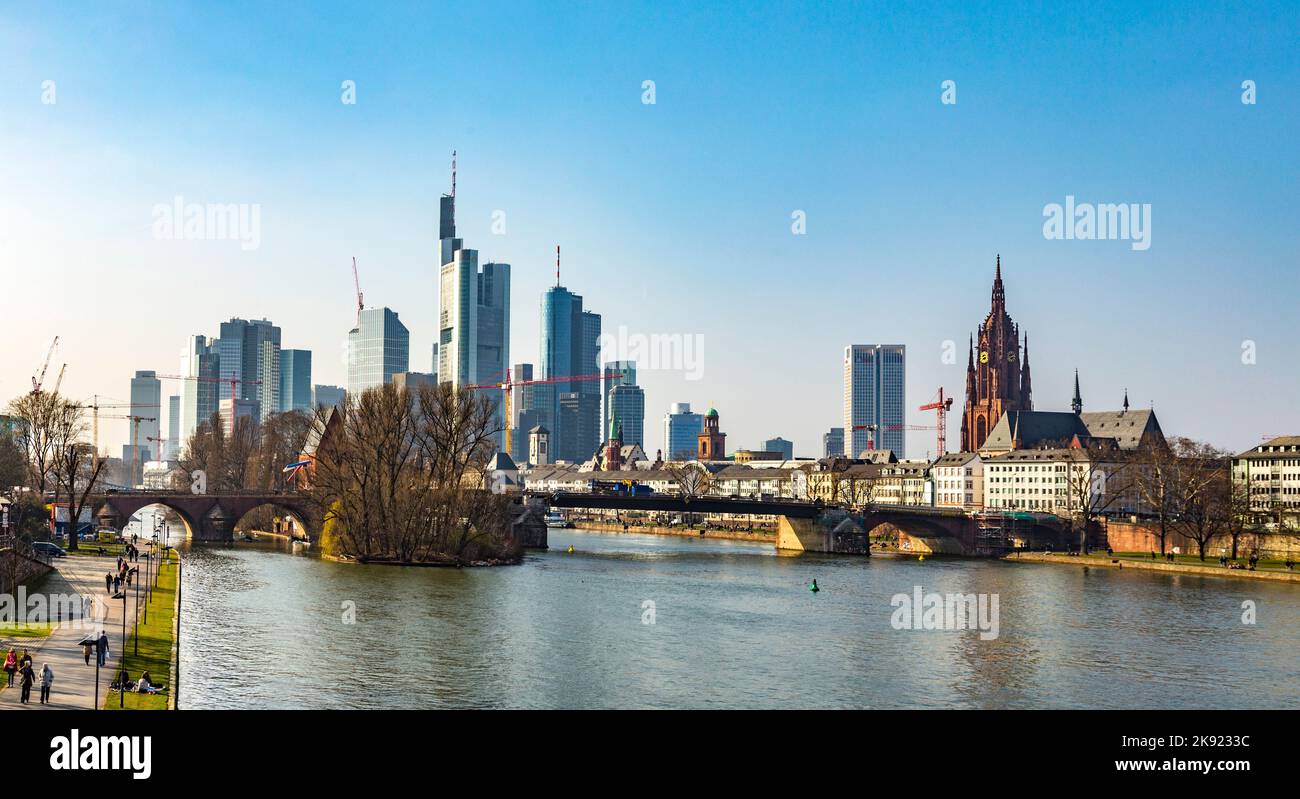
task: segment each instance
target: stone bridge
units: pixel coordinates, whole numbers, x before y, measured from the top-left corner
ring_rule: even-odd
[[[269,506],[294,520],[296,534],[313,538],[319,536],[319,527],[307,502],[299,495],[292,492],[253,492],[233,494],[200,494],[140,491],[123,491],[99,495],[92,498],[91,506],[96,509],[94,515],[99,524],[119,529],[139,510],[156,504],[173,511],[181,517],[191,540],[221,542],[233,540],[234,530],[245,515],[257,508]]]
[[[905,536],[918,552],[936,552],[967,555],[976,553],[977,521],[958,509],[921,506],[877,504],[860,511],[814,502],[716,497],[685,497],[669,494],[630,496],[613,493],[558,492],[537,494],[555,508],[621,509],[660,512],[771,516],[777,519],[777,548],[784,551],[859,554],[868,554],[870,534],[885,526]]]

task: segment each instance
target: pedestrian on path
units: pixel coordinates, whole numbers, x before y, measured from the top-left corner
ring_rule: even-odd
[[[14,683],[14,677],[18,668],[16,655],[13,649],[9,648],[5,661],[4,668],[7,675],[7,687],[12,687]]]
[[[109,640],[106,633],[102,629],[100,635],[96,642],[97,656],[97,666],[102,667],[106,665],[106,661],[109,649]]]
[[[51,688],[54,678],[54,674],[49,664],[45,663],[43,666],[41,678],[41,687],[40,700],[41,704],[47,704],[49,701]]]
[[[92,644],[88,642],[83,644],[83,650],[85,665],[89,666],[92,649]]]
[[[21,680],[21,692],[20,703],[24,704],[28,704],[30,700],[30,692],[35,679],[34,672],[29,664],[25,664],[20,670]]]
[[[21,657],[19,660],[19,665],[20,671],[24,666],[31,667],[33,660],[27,649],[24,649]]]
[[[113,577],[111,573],[106,573],[105,577],[106,581],[106,592],[112,592]]]

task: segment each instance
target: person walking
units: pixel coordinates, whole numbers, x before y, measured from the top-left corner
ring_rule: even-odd
[[[97,666],[101,667],[105,666],[109,650],[109,640],[105,631],[101,630],[100,635],[96,642],[97,662]]]
[[[53,681],[54,679],[54,674],[49,664],[45,663],[42,670],[41,681],[40,704],[48,704]]]
[[[10,648],[7,654],[4,665],[4,670],[7,675],[7,687],[13,687],[15,674],[18,670],[17,657],[14,650]]]
[[[110,573],[106,573],[105,577],[106,581],[106,592],[112,592],[113,575]]]
[[[20,670],[21,679],[20,677],[21,690],[20,703],[24,704],[28,704],[30,700],[30,692],[35,679],[34,672],[29,664],[24,664]]]
[[[20,671],[24,666],[31,666],[33,660],[27,649],[24,649],[22,655],[19,660],[19,667]]]
[[[92,644],[88,641],[83,644],[83,650],[85,665],[89,666],[92,649]]]

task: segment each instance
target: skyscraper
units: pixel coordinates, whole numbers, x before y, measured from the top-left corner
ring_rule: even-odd
[[[452,193],[441,197],[439,220],[439,329],[434,351],[438,380],[456,387],[487,384],[503,380],[509,369],[510,301],[511,268],[509,264],[488,262],[479,267],[477,250],[463,248],[463,241],[455,236],[455,162],[453,153]],[[500,403],[497,409],[499,426],[504,426],[504,409]],[[498,447],[504,447],[504,432],[498,436]],[[500,401],[500,396],[494,393],[492,399]]]
[[[279,354],[282,331],[268,320],[248,320],[233,318],[220,324],[219,338],[213,342],[219,358],[220,377],[227,380],[232,379],[246,381],[236,385],[236,398],[257,401],[258,407],[254,415],[259,422],[279,408]]]
[[[359,324],[348,333],[348,393],[359,394],[367,389],[389,383],[394,373],[409,371],[409,332],[395,311],[386,307],[366,309],[360,312]]]
[[[598,375],[598,343],[601,327],[601,315],[584,310],[582,297],[557,284],[543,294],[541,314],[541,379]],[[553,459],[581,462],[594,455],[601,442],[601,403],[599,380],[587,379],[536,386],[540,423],[550,429]]]
[[[892,450],[899,459],[905,458],[905,345],[852,345],[845,348],[843,372],[844,380],[844,414],[845,456],[856,457],[868,448]]]
[[[204,335],[190,336],[188,344],[181,352],[179,375],[208,378],[207,381],[181,380],[180,436],[183,441],[188,440],[200,424],[207,421],[218,412],[219,383],[210,381],[220,376],[220,360],[215,340],[210,343]]]
[[[516,463],[526,463],[529,458],[528,432],[540,423],[537,405],[538,390],[547,387],[524,384],[533,380],[533,364],[513,364],[511,378],[512,382],[510,404],[512,418],[511,423],[512,434],[509,453]]]
[[[703,416],[691,411],[690,403],[673,403],[664,418],[664,448],[663,456],[665,460],[689,460],[695,456],[698,436],[703,428]]]
[[[312,351],[293,349],[281,349],[280,354],[280,367],[279,371],[280,383],[278,411],[282,412],[295,411],[309,411],[313,408],[311,395],[312,387],[311,377],[312,361]]]
[[[168,399],[168,433],[166,447],[163,457],[164,460],[173,461],[178,459],[183,446],[180,436],[181,395],[170,395]]]
[[[142,455],[141,462],[148,460],[160,460],[162,454],[159,440],[161,427],[160,420],[162,415],[161,398],[161,383],[153,370],[136,372],[130,383],[130,416],[143,417],[137,426],[134,421],[130,421],[131,428],[128,432],[129,441],[140,448]],[[140,479],[138,474],[134,479],[138,483]]]
[[[823,457],[830,458],[844,455],[845,451],[845,441],[844,428],[831,428],[827,433],[823,434]]]
[[[313,409],[320,407],[334,407],[343,405],[346,393],[344,388],[336,386],[318,384],[313,386],[311,404]]]
[[[602,373],[602,430],[610,431],[612,420],[617,417],[623,428],[623,443],[640,445],[644,450],[644,417],[645,407],[644,390],[637,385],[635,361],[612,361],[605,363]]]

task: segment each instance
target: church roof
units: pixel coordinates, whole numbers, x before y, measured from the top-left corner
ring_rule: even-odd
[[[719,416],[718,412],[716,408],[710,407],[705,415],[708,417],[715,418]]]
[[[1054,444],[1064,446],[1076,436],[1085,439],[1113,439],[1120,449],[1130,450],[1138,447],[1147,433],[1163,435],[1153,410],[1147,409],[1080,413],[1041,411],[1008,411],[1002,415],[980,447],[980,451],[1036,448],[1045,445]]]
[[[504,471],[517,471],[518,467],[509,454],[503,451],[498,451],[493,456],[486,466],[486,470],[493,471],[501,470]]]

